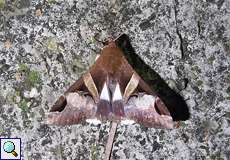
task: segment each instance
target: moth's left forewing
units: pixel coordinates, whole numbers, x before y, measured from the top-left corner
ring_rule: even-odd
[[[147,127],[161,128],[165,128],[170,129],[174,127],[174,123],[171,116],[166,114],[162,114],[162,112],[157,111],[157,107],[156,104],[159,103],[159,98],[152,95],[148,95],[144,93],[143,94],[139,94],[135,97],[130,97],[126,104],[125,103],[124,109],[126,117],[123,119],[127,124],[127,120],[132,120],[137,123],[138,123]],[[125,123],[123,122],[121,121],[121,123]]]
[[[91,96],[81,95],[80,93],[76,92],[71,92],[65,95],[66,103],[67,103],[64,109],[61,111],[50,112],[47,116],[47,122],[48,124],[63,125],[68,125],[77,124],[85,121],[88,119],[93,119],[95,118],[96,110],[96,105],[94,101]]]

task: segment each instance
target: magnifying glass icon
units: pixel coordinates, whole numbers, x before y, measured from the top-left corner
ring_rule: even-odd
[[[18,156],[17,152],[15,150],[15,146],[13,142],[9,141],[8,141],[4,143],[3,148],[5,152],[10,153],[14,155],[16,158]]]

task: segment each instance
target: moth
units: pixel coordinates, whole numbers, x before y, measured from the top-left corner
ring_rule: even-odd
[[[138,123],[147,127],[164,128],[170,129],[174,127],[175,121],[186,120],[189,118],[189,111],[186,103],[181,96],[170,88],[158,74],[147,65],[144,62],[134,51],[127,35],[123,34],[114,40],[108,42],[101,51],[99,58],[95,62],[86,73],[83,74],[75,83],[71,85],[63,95],[61,95],[52,107],[46,121],[50,124],[61,125],[69,125],[81,123],[85,121],[90,122],[99,122],[109,121],[120,122],[125,124]]]

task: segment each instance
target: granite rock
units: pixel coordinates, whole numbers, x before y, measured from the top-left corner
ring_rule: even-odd
[[[178,92],[185,98],[191,113],[191,118],[187,121],[181,123],[180,128],[171,130],[148,128],[139,125],[119,126],[116,135],[111,159],[147,160],[156,159],[186,159],[230,159],[230,80],[230,0],[205,0],[199,1],[179,0],[159,1],[155,0],[129,1],[113,0],[109,1],[83,0],[74,1],[52,0],[43,1],[35,0],[10,1],[0,0],[0,137],[21,137],[23,144],[23,156],[27,159],[48,159],[52,160],[61,159],[93,159],[103,159],[105,146],[109,130],[109,122],[98,126],[83,124],[61,127],[48,125],[44,123],[45,116],[54,102],[63,92],[72,83],[92,64],[92,60],[100,50],[103,45],[96,40],[103,40],[110,37],[115,37],[122,33],[128,34],[137,53],[149,65],[155,70]],[[23,94],[29,92],[29,97]],[[30,93],[36,90],[36,94]]]

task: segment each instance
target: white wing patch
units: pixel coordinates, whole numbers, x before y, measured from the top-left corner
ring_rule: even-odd
[[[119,123],[122,125],[131,125],[135,123],[135,121],[134,120],[130,120],[126,119],[127,120],[123,120]]]
[[[157,98],[151,95],[149,95],[143,94],[145,95],[141,95],[137,97],[131,97],[128,102],[128,104],[126,108],[131,107],[133,107],[133,105],[137,108],[143,109],[147,109],[151,106],[155,104],[156,99]]]
[[[103,88],[101,92],[100,99],[101,99],[105,100],[110,101],[110,97],[108,88],[106,83],[104,83]]]
[[[96,119],[86,119],[86,122],[90,124],[97,125],[102,123],[100,120]]]
[[[113,96],[113,101],[120,100],[122,100],[121,90],[120,89],[119,83],[117,83],[116,86]]]

